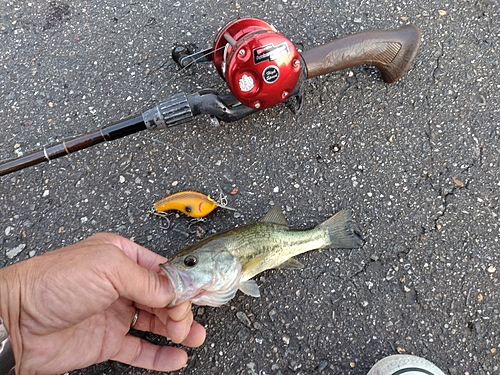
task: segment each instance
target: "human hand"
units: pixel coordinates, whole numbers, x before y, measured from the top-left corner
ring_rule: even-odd
[[[61,373],[111,359],[139,367],[160,371],[171,371],[181,368],[187,361],[187,353],[178,347],[158,346],[128,334],[136,309],[140,312],[133,329],[150,332],[170,338],[173,342],[192,347],[200,346],[205,338],[205,329],[193,320],[190,301],[167,310],[166,306],[175,298],[166,276],[159,274],[159,264],[165,262],[164,258],[120,236],[101,233],[76,244],[26,260],[0,270],[0,314],[9,331],[16,362],[16,374],[52,374]]]

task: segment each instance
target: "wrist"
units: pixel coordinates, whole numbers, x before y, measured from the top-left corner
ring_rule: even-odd
[[[0,269],[0,375],[14,374],[13,366],[18,363],[15,359],[20,351],[15,349],[20,349],[19,316],[20,301],[19,296],[19,286],[16,269],[18,265],[15,265]]]

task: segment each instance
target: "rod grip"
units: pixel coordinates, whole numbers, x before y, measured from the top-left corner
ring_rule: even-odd
[[[410,67],[418,51],[421,41],[421,33],[415,25],[408,25],[398,29],[379,31],[369,31],[353,34],[303,52],[302,56],[306,66],[308,78],[329,73],[358,65],[367,64],[376,66],[380,71],[385,82],[392,83],[403,77]]]
[[[143,121],[147,129],[151,130],[158,129],[163,129],[179,125],[183,123],[190,122],[194,116],[186,94],[181,92],[173,95],[154,107],[146,111],[142,115]]]

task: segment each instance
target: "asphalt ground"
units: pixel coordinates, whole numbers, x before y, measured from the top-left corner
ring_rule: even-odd
[[[499,109],[499,4],[497,0],[459,1],[391,0],[231,1],[0,1],[0,161],[140,113],[166,97],[180,91],[190,93],[209,86],[225,93],[226,87],[211,64],[196,66],[180,75],[169,54],[176,43],[191,43],[200,49],[210,45],[218,29],[234,16],[247,15],[267,20],[303,50],[358,31],[396,28],[410,22],[420,27],[423,37],[421,48],[409,73],[398,83],[386,85],[375,67],[361,66],[312,79],[307,85],[303,110],[295,116],[284,103],[235,123],[214,126],[206,116],[167,131],[145,132],[92,148],[1,178],[0,266],[4,266],[75,242],[101,231],[116,232],[166,256],[203,236],[259,219],[272,203],[283,207],[291,228],[310,228],[344,207],[352,209],[366,244],[359,250],[319,250],[297,257],[306,267],[300,271],[270,270],[256,277],[263,297],[257,299],[240,294],[222,308],[194,307],[196,319],[208,329],[205,345],[189,351],[189,363],[179,374],[365,374],[378,359],[394,353],[413,353],[430,359],[448,374],[500,374],[499,261],[500,114]],[[169,193],[192,188],[218,197],[219,185],[237,212],[217,209],[202,222],[191,223],[185,216],[170,215],[170,222],[151,214],[152,203]],[[151,373],[109,361],[70,374]],[[150,334],[145,338],[164,344],[168,342]]]

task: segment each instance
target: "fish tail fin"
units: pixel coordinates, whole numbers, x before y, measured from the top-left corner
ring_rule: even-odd
[[[317,227],[325,230],[327,237],[327,242],[324,248],[359,248],[364,242],[357,232],[352,217],[352,213],[348,210],[342,210],[319,225]]]

